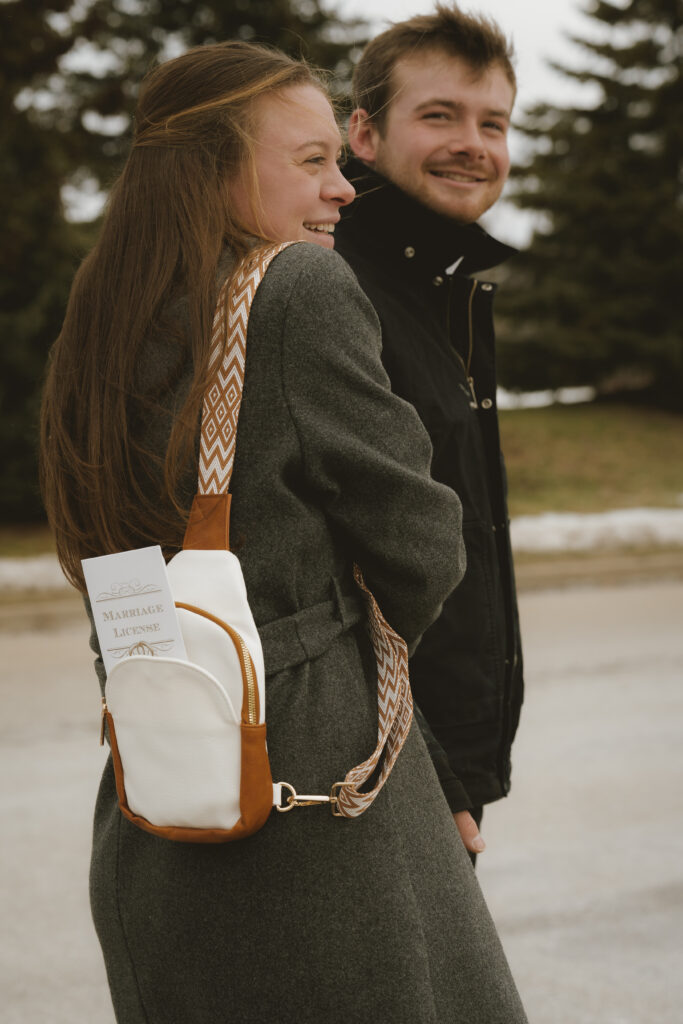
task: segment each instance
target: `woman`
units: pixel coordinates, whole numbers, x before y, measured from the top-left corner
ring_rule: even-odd
[[[314,652],[267,660],[269,752],[274,778],[290,779],[299,791],[322,792],[375,749],[377,724],[376,665],[363,622],[343,612],[356,560],[386,617],[409,643],[415,643],[463,572],[459,505],[453,493],[429,480],[430,445],[412,409],[390,394],[381,364],[378,322],[351,273],[331,250],[339,208],[354,194],[337,169],[341,138],[322,87],[309,69],[276,52],[238,42],[198,48],[156,69],[142,87],[131,154],[111,197],[100,240],[76,277],[63,330],[53,352],[43,407],[43,488],[64,571],[82,589],[80,558],[160,542],[168,555],[179,548],[196,481],[199,413],[208,378],[208,340],[218,286],[259,240],[306,240],[314,244],[290,246],[274,259],[256,295],[249,322],[244,392],[232,484],[231,536],[236,539],[253,615],[264,636],[272,627],[299,636],[308,611],[332,599],[335,640],[312,637]],[[517,1023],[525,1019],[509,971],[418,730],[413,728],[386,784],[368,811],[349,822],[313,806],[271,818],[249,839],[215,847],[176,843],[144,833],[120,816],[110,760],[105,768],[96,807],[90,897],[118,1021],[127,1024],[216,1024],[220,1021],[421,1024],[450,1021]]]

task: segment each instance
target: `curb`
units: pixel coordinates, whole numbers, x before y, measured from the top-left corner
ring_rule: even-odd
[[[599,586],[609,586],[683,579],[683,547],[645,552],[631,551],[617,551],[606,553],[542,556],[532,556],[520,554],[515,556],[515,573],[519,592],[550,590],[586,585]]]

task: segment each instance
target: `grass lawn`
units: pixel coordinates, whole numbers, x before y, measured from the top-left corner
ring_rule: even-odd
[[[622,405],[586,404],[501,412],[500,416],[502,440],[508,470],[510,510],[512,516],[550,511],[596,512],[615,508],[638,507],[676,507],[683,503],[683,417],[656,411]],[[39,554],[55,550],[48,529],[42,526],[0,526],[0,557]]]
[[[0,524],[0,557],[13,557],[34,556],[49,553],[54,553],[55,549],[53,539],[49,528],[45,525],[10,526]]]
[[[626,507],[674,507],[683,504],[683,417],[652,410],[622,405],[587,404],[501,412],[500,416],[502,443],[508,471],[510,512],[512,516],[550,511],[596,512]]]

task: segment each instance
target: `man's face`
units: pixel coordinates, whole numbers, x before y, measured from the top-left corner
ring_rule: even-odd
[[[387,112],[382,132],[355,111],[349,130],[351,147],[356,155],[407,193],[434,211],[460,222],[474,222],[494,204],[500,195],[509,171],[507,134],[514,97],[513,87],[498,64],[476,75],[464,60],[438,51],[430,51],[400,60],[395,66],[392,76],[394,95]]]

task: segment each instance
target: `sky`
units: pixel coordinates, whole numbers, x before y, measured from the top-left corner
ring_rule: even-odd
[[[552,59],[564,64],[584,67],[586,62],[584,52],[567,38],[571,34],[585,37],[594,34],[595,21],[582,13],[591,0],[460,0],[463,9],[491,16],[512,39],[516,55],[515,65],[518,81],[518,91],[515,110],[520,112],[542,99],[567,105],[596,102],[592,86],[584,86],[550,69],[546,63]],[[323,0],[323,5],[336,11],[342,18],[361,17],[378,33],[390,23],[433,10],[435,0]],[[533,223],[531,215],[517,210],[502,199],[482,221],[486,228],[502,240],[523,247],[530,239]],[[97,216],[105,196],[96,190],[89,194],[86,189],[75,189],[67,186],[63,194],[71,215],[78,220]],[[509,148],[514,163],[523,160],[525,140],[522,134],[514,131],[514,113]]]
[[[464,10],[491,16],[512,39],[517,57],[516,69],[519,84],[518,105],[524,107],[540,98],[571,103],[580,92],[580,86],[548,68],[546,63],[550,58],[566,64],[581,63],[582,52],[567,39],[567,34],[590,35],[594,21],[581,12],[590,5],[588,0],[480,0],[462,0],[461,6]],[[378,32],[394,21],[399,21],[418,13],[428,13],[434,9],[433,0],[330,0],[330,6],[334,6],[342,16],[359,16],[365,18]]]
[[[589,0],[467,0],[461,0],[461,7],[470,12],[484,14],[496,20],[507,36],[511,35],[516,55],[515,66],[518,82],[518,91],[515,110],[519,112],[539,101],[547,100],[562,105],[591,105],[596,99],[591,86],[586,87],[552,70],[546,63],[551,60],[574,67],[586,67],[585,52],[568,38],[571,34],[586,38],[595,37],[595,21],[582,12],[590,4]],[[434,9],[434,0],[329,0],[342,17],[360,16],[370,23],[375,31],[380,32],[393,21],[399,21],[419,13],[428,13]],[[530,217],[501,201],[482,221],[486,228],[502,240],[514,245],[525,245],[533,227]],[[513,162],[521,160],[524,152],[524,138],[512,128],[510,135],[510,149]]]

